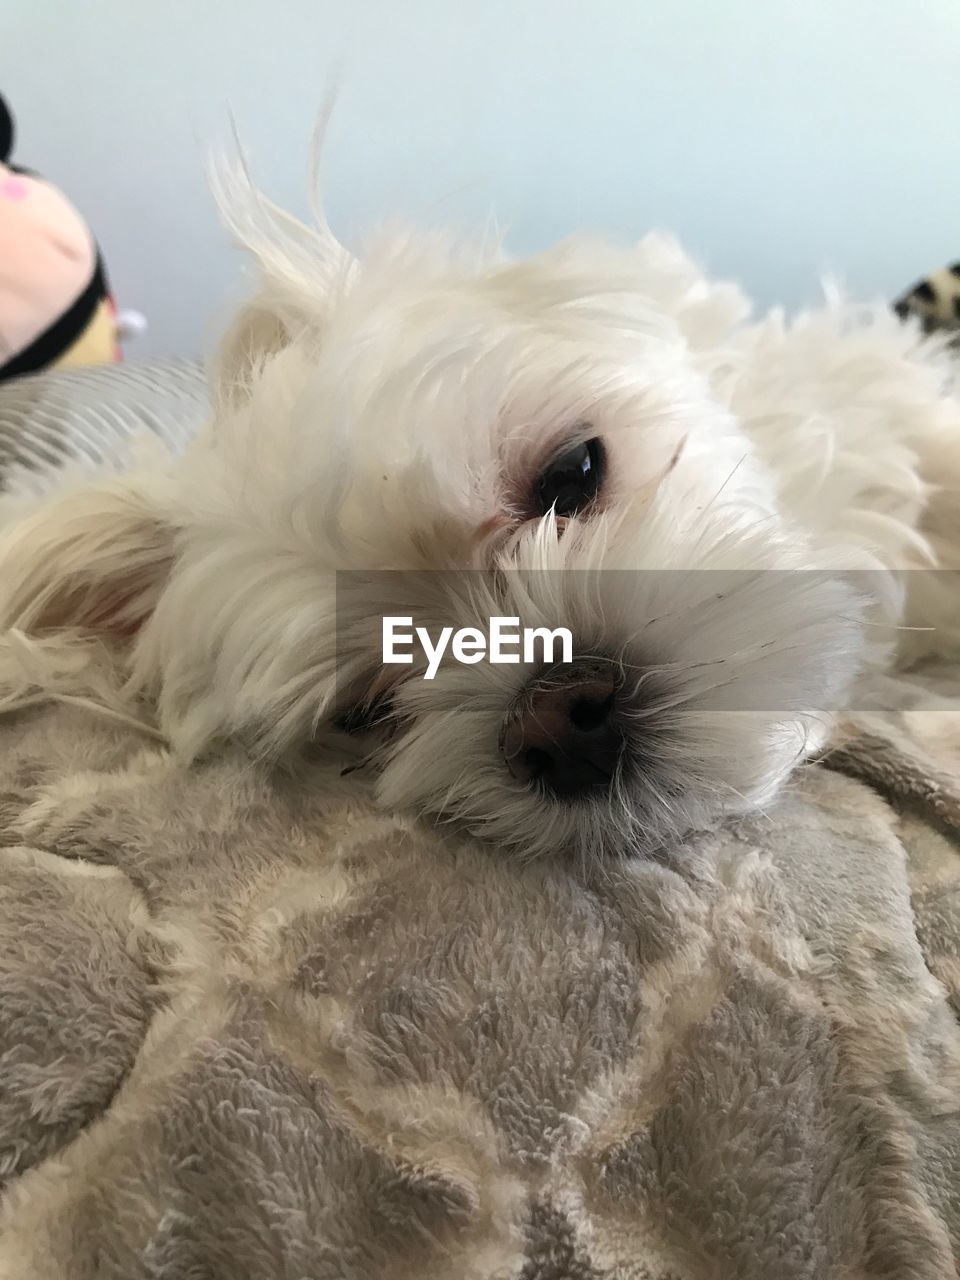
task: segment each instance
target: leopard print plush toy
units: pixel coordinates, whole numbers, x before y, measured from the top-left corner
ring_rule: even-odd
[[[905,319],[912,314],[918,316],[927,332],[942,330],[960,330],[960,262],[956,262],[937,271],[917,283],[894,303],[894,309],[899,316]],[[952,341],[960,346],[960,331]]]

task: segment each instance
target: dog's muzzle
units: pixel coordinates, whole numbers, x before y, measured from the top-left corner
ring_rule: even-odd
[[[506,766],[516,780],[568,800],[596,790],[609,788],[618,770],[624,746],[624,736],[617,722],[617,704],[621,681],[617,666],[594,659],[554,667],[526,689],[518,703],[506,719],[499,744]]]

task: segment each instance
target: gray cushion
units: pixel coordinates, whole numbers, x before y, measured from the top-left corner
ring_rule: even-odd
[[[130,436],[147,429],[179,451],[194,436],[208,414],[209,403],[203,370],[196,361],[167,360],[49,372],[0,384],[0,488],[7,488],[13,476],[47,469],[75,458],[95,462],[120,460]]]

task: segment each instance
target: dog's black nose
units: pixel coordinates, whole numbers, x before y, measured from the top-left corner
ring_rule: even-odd
[[[614,719],[618,683],[614,671],[598,673],[596,665],[579,669],[576,664],[553,672],[548,680],[530,691],[518,711],[506,722],[500,746],[510,774],[519,781],[540,785],[557,796],[571,798],[593,789],[609,786],[617,768],[623,746],[623,736]]]

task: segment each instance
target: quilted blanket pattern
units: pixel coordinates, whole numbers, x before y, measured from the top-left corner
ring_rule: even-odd
[[[851,723],[827,763],[806,767],[770,812],[699,837],[657,859],[584,869],[545,862],[523,866],[460,839],[340,801],[321,765],[300,778],[267,778],[238,756],[186,771],[154,744],[78,709],[51,708],[0,723],[0,1276],[7,1280],[456,1278],[692,1280],[696,1278],[941,1280],[953,1274],[960,1227],[960,703],[924,695],[923,708]]]

